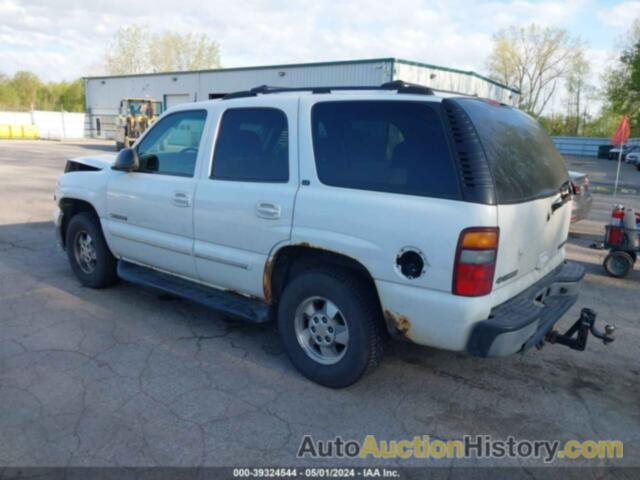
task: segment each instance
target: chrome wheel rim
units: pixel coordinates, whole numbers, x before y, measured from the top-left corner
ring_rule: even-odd
[[[86,274],[92,274],[95,270],[97,262],[97,255],[91,235],[85,231],[80,231],[75,235],[74,246],[74,255],[77,263],[81,270]]]
[[[315,296],[304,300],[297,308],[294,321],[295,331],[298,342],[309,358],[323,365],[331,365],[340,361],[344,356],[348,348],[349,338],[349,330],[346,318],[333,302],[323,297]]]

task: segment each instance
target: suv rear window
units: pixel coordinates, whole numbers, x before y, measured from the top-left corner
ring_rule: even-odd
[[[313,107],[312,116],[313,142],[317,172],[321,182],[328,185],[349,188],[447,198],[459,198],[459,186],[441,118],[436,108],[424,103],[401,101],[339,101],[318,103]]]
[[[560,186],[568,180],[568,173],[564,160],[541,125],[534,119],[518,109],[477,99],[455,99],[469,116],[476,129],[488,160],[489,167],[493,175],[498,203],[517,203],[549,196],[557,193]]]

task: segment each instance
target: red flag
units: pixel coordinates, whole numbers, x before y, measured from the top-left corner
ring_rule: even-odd
[[[624,114],[624,116],[616,131],[610,140],[612,145],[621,145],[626,144],[630,135],[630,126],[628,116]]]

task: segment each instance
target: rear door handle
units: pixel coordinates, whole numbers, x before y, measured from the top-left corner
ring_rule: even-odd
[[[173,198],[172,199],[172,203],[175,205],[179,207],[189,207],[191,204],[191,199],[189,194],[185,192],[174,192]]]
[[[256,206],[256,215],[259,217],[269,219],[280,219],[282,211],[281,206],[276,204],[268,202],[259,202]]]

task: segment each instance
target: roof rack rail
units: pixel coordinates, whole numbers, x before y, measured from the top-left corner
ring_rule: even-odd
[[[325,94],[334,91],[357,91],[380,90],[394,90],[398,93],[402,93],[426,95],[434,95],[434,91],[431,88],[398,80],[384,83],[378,86],[331,86],[309,87],[277,87],[265,85],[259,86],[246,91],[241,91],[230,93],[221,98],[225,100],[240,98],[254,97],[258,95],[291,92],[310,92],[314,94]]]

